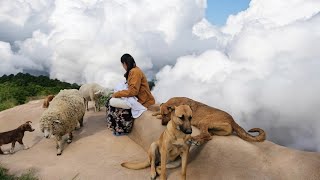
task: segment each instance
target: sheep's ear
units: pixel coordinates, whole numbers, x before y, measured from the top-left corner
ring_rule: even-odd
[[[59,124],[60,124],[62,123],[58,120],[54,120],[53,122]]]

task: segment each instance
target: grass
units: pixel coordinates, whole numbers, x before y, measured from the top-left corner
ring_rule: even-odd
[[[0,180],[38,180],[38,178],[36,178],[33,171],[29,170],[28,172],[24,173],[20,176],[17,176],[8,174],[8,170],[2,167],[0,167]]]
[[[15,99],[11,98],[9,99],[8,99],[2,102],[0,102],[0,111],[2,111],[13,107],[16,106],[17,103]]]
[[[105,104],[107,100],[111,98],[112,94],[112,93],[107,94],[109,95],[102,96],[100,97],[98,102],[100,106],[101,107],[105,107]]]

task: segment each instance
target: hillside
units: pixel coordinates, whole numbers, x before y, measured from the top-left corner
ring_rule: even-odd
[[[33,76],[29,74],[17,73],[19,74],[13,75],[14,74],[8,75],[3,75],[0,79],[0,111],[13,107],[17,105],[23,104],[27,102],[31,99],[35,99],[40,98],[49,94],[56,94],[62,89],[74,89],[72,88],[78,89],[80,85],[63,82],[56,79],[51,79],[46,76]]]

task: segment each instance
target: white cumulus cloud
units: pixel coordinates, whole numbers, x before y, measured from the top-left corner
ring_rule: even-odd
[[[224,110],[232,114],[236,121],[245,128],[258,127],[264,128],[267,132],[269,140],[284,145],[301,149],[320,151],[320,134],[317,130],[320,115],[318,110],[320,100],[316,93],[320,91],[320,80],[317,75],[320,68],[318,50],[320,39],[320,0],[289,0],[285,1],[273,0],[251,0],[249,8],[237,14],[230,15],[225,26],[219,28],[205,19],[206,0],[169,0],[155,1],[141,0],[137,1],[121,0],[1,0],[0,5],[0,75],[34,70],[47,72],[51,77],[74,83],[97,82],[107,87],[112,87],[118,82],[124,80],[120,57],[125,53],[132,54],[138,65],[145,71],[149,78],[156,78],[156,86],[153,91],[158,102],[163,102],[174,96],[186,96]]]

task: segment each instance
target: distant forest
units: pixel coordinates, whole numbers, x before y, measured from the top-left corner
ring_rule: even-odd
[[[79,89],[80,86],[77,84],[72,84],[60,81],[56,79],[51,79],[46,76],[33,76],[29,74],[17,73],[19,74],[13,75],[14,74],[8,75],[3,75],[0,79],[0,111],[13,107],[17,105],[23,104],[33,99],[39,99],[44,97],[50,94],[56,94],[62,89]]]
[[[81,87],[77,84],[72,84],[55,79],[51,79],[46,76],[35,76],[28,74],[19,73],[15,75],[11,74],[12,75],[3,75],[0,79],[0,111],[11,108],[17,105],[23,104],[31,100],[44,98],[46,96],[50,94],[56,94],[62,89],[78,89]],[[155,80],[153,80],[148,82],[151,90],[155,85]]]

